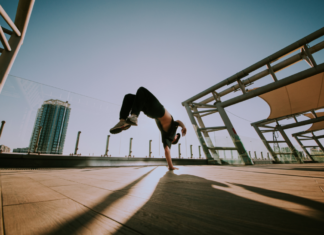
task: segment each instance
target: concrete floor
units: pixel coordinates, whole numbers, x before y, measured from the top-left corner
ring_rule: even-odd
[[[238,167],[232,166],[180,166],[180,170],[170,173],[166,167],[129,167],[66,169],[23,169],[0,169],[3,223],[0,223],[5,235],[32,234],[132,234],[284,234],[323,234],[324,228],[324,164],[288,164],[286,165],[266,165]]]

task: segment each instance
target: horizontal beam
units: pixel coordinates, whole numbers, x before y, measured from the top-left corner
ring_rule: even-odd
[[[198,108],[216,108],[216,105],[205,104],[197,103],[192,103],[192,105],[196,106]]]
[[[21,36],[21,32],[18,29],[14,23],[10,18],[0,4],[0,14],[4,19],[7,23],[13,30],[16,34],[16,35],[20,37]]]
[[[208,149],[213,150],[237,150],[237,148],[233,147],[208,147]]]
[[[205,110],[193,112],[193,114],[195,114],[207,112],[217,112],[217,109],[208,109],[210,110]]]
[[[269,143],[286,143],[286,141],[266,141]]]
[[[183,105],[186,103],[190,103],[226,85],[228,85],[246,76],[250,73],[260,68],[268,63],[275,61],[280,58],[308,43],[324,35],[324,27],[320,29],[288,46],[271,55],[256,63],[243,70],[232,76],[203,91],[181,103]]]
[[[228,128],[225,126],[219,126],[217,127],[211,127],[199,128],[200,131],[204,131],[215,130],[223,130]]]
[[[247,93],[225,101],[220,103],[223,108],[224,106],[224,108],[249,99],[252,98],[256,97],[265,93],[269,92],[296,82],[323,72],[324,72],[324,62],[316,67],[305,70],[296,74],[292,75],[273,83],[271,83],[262,87],[260,87]]]
[[[324,121],[324,116],[316,118],[315,118],[304,121],[298,122],[299,123],[294,123],[286,125],[283,125],[282,128],[284,129],[288,129],[301,126],[305,125],[310,124],[321,121]]]
[[[5,33],[9,35],[12,35],[14,32],[5,28],[2,27],[2,28],[4,32]]]
[[[304,146],[302,147],[309,148],[314,148],[315,147],[316,148],[320,146]]]

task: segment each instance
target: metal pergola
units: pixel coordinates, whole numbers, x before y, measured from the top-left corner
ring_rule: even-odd
[[[314,159],[318,156],[324,156],[324,147],[323,146],[320,142],[319,139],[320,139],[324,138],[324,135],[317,136],[313,133],[316,131],[302,131],[304,132],[300,132],[292,134],[292,135],[296,140],[305,152],[310,159],[315,162],[318,160]],[[308,148],[315,148],[313,147],[317,148],[321,148],[320,149],[323,153],[323,154],[313,154],[309,153]],[[302,141],[311,141],[309,140],[314,140],[316,144],[316,145],[309,146],[303,145]],[[310,134],[311,134],[311,136],[307,136]]]
[[[196,133],[204,153],[210,164],[222,164],[216,150],[236,150],[246,166],[253,164],[253,162],[246,150],[224,108],[255,97],[309,77],[320,73],[324,71],[324,63],[317,65],[312,54],[319,51],[324,48],[324,41],[310,47],[307,44],[324,35],[324,27],[290,45],[258,62],[230,77],[186,100],[182,104],[185,108]],[[234,148],[214,146],[209,135],[210,131],[227,130],[235,146]],[[275,73],[303,60],[304,60],[312,67],[279,80],[277,78]],[[223,121],[224,126],[206,127],[202,118],[218,112]],[[246,87],[258,80],[271,74],[273,82],[253,90],[248,91]],[[231,99],[223,101],[220,99],[224,96],[239,90],[242,92]],[[278,63],[271,65],[274,62],[300,49],[300,53],[294,55]],[[266,65],[266,69],[252,76],[248,77],[249,74],[259,69]],[[209,94],[210,97],[200,100]],[[225,87],[231,85],[228,89]]]
[[[0,27],[0,39],[4,47],[5,48],[0,48],[0,94],[4,85],[10,70],[12,66],[24,39],[31,14],[35,0],[20,0],[18,5],[16,15],[14,23],[0,4],[0,14],[7,23],[11,29],[7,29],[1,26]],[[6,34],[10,36],[8,41],[5,35]]]
[[[298,121],[296,117],[300,114],[293,114],[295,115],[284,116],[279,118],[262,120],[251,124],[254,128],[264,144],[267,149],[276,162],[280,162],[278,156],[290,154],[294,156],[298,163],[303,163],[303,160],[299,154],[297,149],[293,145],[285,132],[286,128],[287,129],[298,127],[322,121],[324,121],[324,117],[319,117],[312,119],[304,121]],[[292,152],[276,152],[270,147],[271,142],[276,144],[281,143],[286,143],[291,151]],[[275,130],[279,132],[284,140],[282,141],[274,140],[270,141],[266,139],[263,133],[271,132],[275,132]],[[293,118],[295,121],[295,123],[282,125],[278,122],[289,118]],[[275,126],[270,126],[271,123],[275,123]],[[311,157],[312,161],[315,160]],[[295,133],[298,134],[300,133]]]

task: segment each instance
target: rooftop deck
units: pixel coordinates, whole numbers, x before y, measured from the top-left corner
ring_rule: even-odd
[[[165,234],[306,234],[322,234],[324,221],[324,164],[299,164],[281,165],[273,165],[235,166],[179,166],[180,170],[170,173],[165,166],[113,167],[100,168],[30,169],[0,169],[2,202],[3,228],[6,235],[31,234]]]

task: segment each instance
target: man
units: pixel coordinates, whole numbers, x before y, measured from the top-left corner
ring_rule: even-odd
[[[138,126],[138,122],[137,118],[142,110],[148,117],[155,119],[157,125],[161,133],[163,146],[165,151],[165,156],[168,164],[169,170],[174,170],[178,169],[173,166],[170,152],[171,144],[177,144],[180,138],[180,134],[175,132],[180,125],[182,129],[182,136],[185,136],[187,131],[185,126],[180,120],[174,121],[171,115],[163,106],[157,99],[154,95],[145,88],[141,86],[137,91],[136,95],[130,94],[125,95],[122,106],[120,112],[120,120],[114,127],[110,129],[110,134],[116,134],[128,129],[132,126]]]

